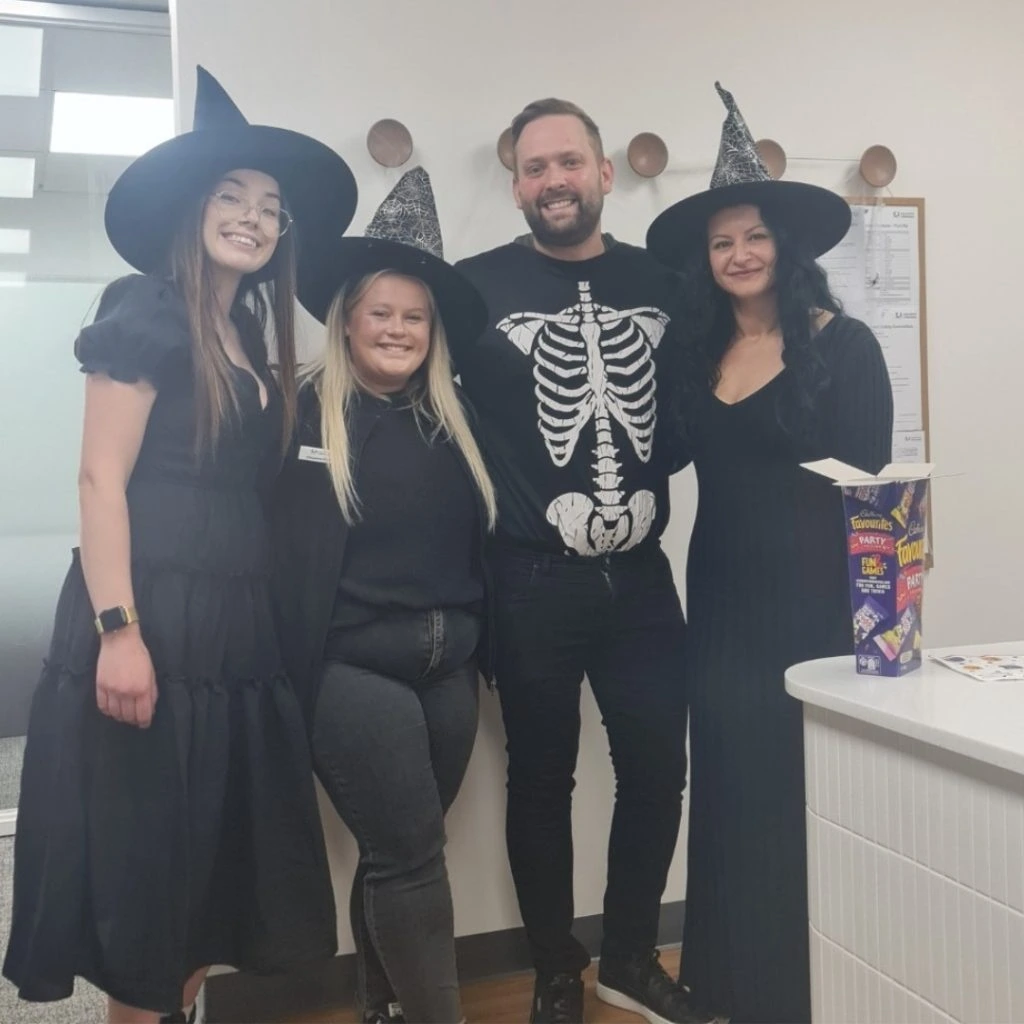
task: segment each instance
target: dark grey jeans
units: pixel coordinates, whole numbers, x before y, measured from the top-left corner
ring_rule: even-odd
[[[478,716],[478,678],[474,654],[479,634],[479,619],[461,610],[391,613],[333,636],[315,711],[313,748],[316,771],[336,809],[357,840],[361,857],[350,904],[359,968],[359,1001],[365,1013],[385,1007],[394,993],[407,1020],[431,1024],[451,1024],[462,1020],[455,955],[452,902],[444,854],[444,816],[459,790],[474,743]]]

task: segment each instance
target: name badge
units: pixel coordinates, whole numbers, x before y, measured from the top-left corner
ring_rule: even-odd
[[[323,448],[303,445],[299,449],[298,456],[299,460],[326,463],[328,460],[328,454],[327,450]]]

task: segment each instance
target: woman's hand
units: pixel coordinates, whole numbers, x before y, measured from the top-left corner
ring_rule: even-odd
[[[96,686],[97,706],[102,713],[118,721],[141,728],[148,728],[152,720],[158,695],[154,670],[150,656],[137,625],[132,625],[102,636],[96,672]]]

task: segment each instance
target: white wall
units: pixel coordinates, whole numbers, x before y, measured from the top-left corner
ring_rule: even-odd
[[[0,226],[31,230],[30,254],[14,256],[0,254],[0,272],[22,272],[32,281],[107,281],[130,270],[111,249],[103,228],[104,195],[131,159],[124,157],[49,153],[54,92],[62,91],[156,97],[171,96],[171,48],[168,34],[62,27],[51,24],[44,28],[40,90],[38,98],[0,97],[0,155],[36,158],[36,193],[31,199],[0,199]],[[4,304],[0,296],[0,331],[7,332],[2,313]]]
[[[83,380],[71,351],[80,326],[91,320],[103,283],[129,270],[112,249],[103,230],[105,193],[129,159],[125,158],[48,153],[54,92],[60,90],[134,95],[171,96],[171,53],[168,27],[163,34],[60,27],[50,24],[44,28],[39,97],[0,97],[0,155],[36,158],[36,192],[31,199],[0,198],[0,227],[29,229],[31,237],[29,254],[0,254],[0,285],[10,280],[6,275],[25,275],[27,284],[0,287],[0,350],[3,360],[0,388],[0,662],[0,736],[24,733],[31,694],[49,641],[57,595],[77,536],[77,477],[83,402]]]
[[[60,90],[169,97],[171,90],[170,35],[50,26],[44,28],[39,97],[0,97],[0,155],[36,158],[36,194],[30,199],[0,199],[0,227],[29,229],[31,237],[29,254],[0,254],[0,284],[11,274],[28,277],[25,285],[0,287],[0,349],[4,367],[0,380],[0,621],[0,736],[24,733],[30,698],[48,645],[57,595],[77,536],[77,478],[84,388],[71,348],[81,326],[92,318],[103,283],[129,270],[111,248],[103,229],[105,193],[129,159],[48,153],[54,92]]]
[[[1024,5],[1004,0],[894,0],[880,13],[832,0],[754,3],[546,0],[449,0],[445,4],[408,0],[217,0],[171,0],[181,121],[190,123],[196,62],[216,73],[252,119],[315,133],[347,157],[361,185],[361,203],[351,230],[359,233],[401,171],[380,169],[367,155],[364,135],[378,117],[396,117],[409,127],[416,145],[413,162],[423,162],[433,177],[449,257],[456,258],[501,243],[524,229],[493,147],[500,132],[528,100],[554,94],[578,101],[599,123],[620,177],[606,205],[605,227],[626,241],[641,242],[650,219],[670,202],[707,186],[724,113],[712,86],[717,77],[734,92],[756,137],[775,137],[794,159],[787,174],[844,191],[859,153],[874,142],[890,145],[900,161],[894,194],[926,197],[929,360],[933,456],[941,466],[968,474],[935,486],[936,567],[928,582],[928,644],[988,641],[1024,635],[1020,582],[1024,555],[1017,528],[1021,498],[1019,390],[1024,379],[1024,351],[1012,307],[1020,272],[1020,236],[1024,223],[1021,41],[1024,37]],[[518,920],[506,874],[502,829],[503,755],[494,699],[488,698],[470,777],[451,818],[450,858],[460,933],[513,926]],[[576,805],[578,914],[599,913],[611,790],[604,741],[589,699]],[[670,147],[670,166],[662,177],[649,182],[633,177],[622,157],[629,138],[643,130],[659,132]],[[676,513],[666,542],[681,579],[695,494],[691,474],[675,481]],[[340,834],[332,839],[341,883],[354,854]],[[667,898],[681,897],[684,874],[680,843]]]
[[[57,597],[78,535],[77,475],[84,396],[83,380],[73,356],[73,342],[82,325],[92,318],[102,285],[91,283],[28,283],[21,287],[0,287],[0,340],[4,369],[0,377],[0,534],[0,726],[0,737],[24,732],[30,699],[49,641]]]

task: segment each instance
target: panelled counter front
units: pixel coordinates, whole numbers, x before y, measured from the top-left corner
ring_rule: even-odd
[[[813,1024],[936,1022],[1024,1022],[1024,681],[980,682],[930,661],[927,651],[922,668],[898,680],[857,675],[852,656],[801,664],[787,672],[786,690],[804,704],[809,900]],[[984,646],[987,654],[1024,655],[1023,641]],[[934,653],[978,653],[976,647]]]

